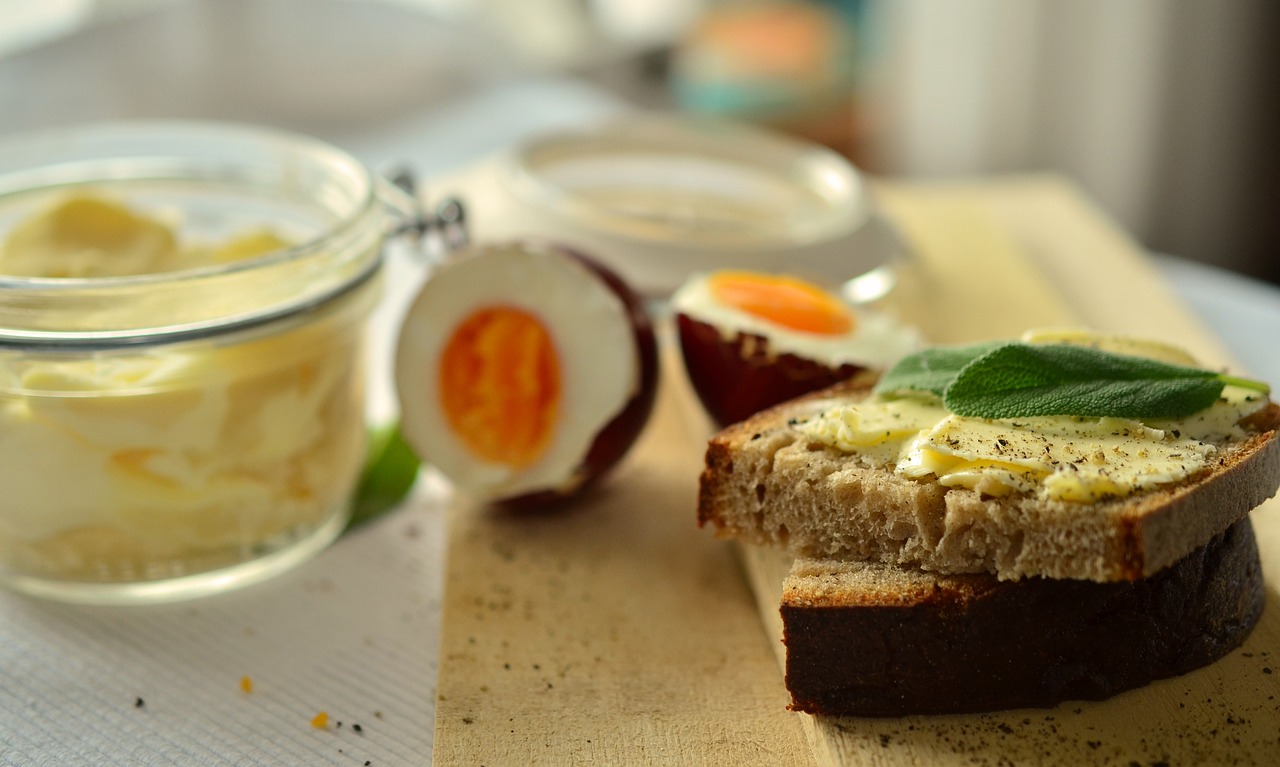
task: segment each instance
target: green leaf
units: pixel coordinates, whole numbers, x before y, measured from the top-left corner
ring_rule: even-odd
[[[963,416],[994,418],[1064,415],[1145,419],[1185,417],[1208,408],[1220,395],[1226,379],[1213,371],[1168,364],[1145,358],[1117,354],[1070,344],[1006,344],[991,350],[966,364],[945,389],[942,403],[950,411]]]
[[[363,472],[352,500],[352,512],[347,530],[374,518],[396,507],[406,496],[416,480],[419,470],[419,460],[413,450],[404,440],[398,425],[393,423],[370,431],[368,443],[368,455]]]
[[[943,396],[946,389],[964,367],[975,359],[990,351],[1003,345],[1003,342],[988,342],[964,346],[948,346],[925,349],[903,358],[881,378],[874,389],[877,394],[891,395],[911,391],[931,392],[939,397]]]
[[[927,391],[941,398],[945,407],[959,416],[1005,418],[1061,415],[1147,419],[1186,417],[1211,406],[1227,383],[1270,394],[1270,388],[1265,383],[1075,344],[1030,344],[1014,342],[990,342],[965,346],[935,347],[907,356],[883,376],[874,391],[884,397]]]

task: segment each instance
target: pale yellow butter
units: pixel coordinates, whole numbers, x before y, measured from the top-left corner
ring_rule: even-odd
[[[62,577],[105,579],[181,574],[189,559],[197,570],[225,551],[238,556],[319,525],[345,502],[363,457],[363,396],[356,359],[362,331],[341,313],[330,313],[276,332],[114,353],[9,355],[0,366],[0,485],[7,495],[0,519],[0,561],[13,569]],[[0,272],[54,278],[116,277],[210,265],[257,256],[289,246],[285,240],[266,229],[248,231],[219,244],[182,244],[166,222],[143,216],[105,198],[74,195],[14,227],[0,246]]]
[[[290,243],[270,229],[257,229],[238,233],[221,243],[180,242],[175,222],[163,220],[161,216],[146,215],[103,194],[76,194],[60,200],[38,214],[17,223],[0,244],[0,274],[48,278],[107,278],[162,273],[249,259],[289,247]]]
[[[882,465],[898,462],[903,445],[947,416],[947,412],[936,402],[914,398],[903,398],[892,400],[877,400],[845,405],[829,410],[800,426],[801,430],[814,440],[865,457],[873,464]]]
[[[898,475],[919,479],[934,477],[945,486],[971,488],[991,497],[1030,492],[1051,500],[1091,502],[1132,493],[1180,481],[1206,465],[1218,450],[1214,443],[1244,436],[1238,422],[1265,405],[1267,398],[1255,392],[1228,386],[1219,402],[1188,419],[1142,422],[1112,418],[1044,417],[1013,419],[966,418],[949,413],[936,402],[913,398],[886,400],[877,398],[833,408],[798,426],[810,439],[865,458],[876,465],[892,465]]]

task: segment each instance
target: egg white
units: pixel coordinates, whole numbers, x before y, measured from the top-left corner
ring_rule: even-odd
[[[887,367],[922,346],[922,339],[918,330],[885,314],[864,309],[852,310],[856,319],[855,326],[850,332],[837,335],[817,334],[790,329],[716,300],[709,283],[710,273],[691,276],[673,295],[670,302],[671,310],[717,328],[727,341],[740,333],[766,338],[770,353],[777,355],[789,354],[833,367],[850,364],[873,369]]]
[[[427,280],[407,312],[397,346],[396,382],[404,435],[424,463],[439,470],[460,489],[483,499],[507,498],[545,490],[567,492],[586,479],[579,470],[601,428],[623,409],[640,386],[640,363],[632,325],[624,302],[589,268],[562,253],[528,244],[489,246],[444,265]],[[485,460],[472,454],[453,432],[440,405],[439,361],[454,329],[475,311],[497,305],[520,308],[539,318],[551,336],[559,360],[561,383],[560,413],[549,446],[534,464],[519,469]]]

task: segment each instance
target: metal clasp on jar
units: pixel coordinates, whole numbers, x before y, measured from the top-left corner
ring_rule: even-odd
[[[388,202],[403,215],[388,232],[388,237],[408,237],[430,263],[444,260],[452,254],[465,248],[469,240],[466,224],[465,205],[455,197],[445,198],[431,210],[426,210],[418,191],[418,185],[415,174],[409,168],[398,168],[386,176],[390,186],[382,188]]]

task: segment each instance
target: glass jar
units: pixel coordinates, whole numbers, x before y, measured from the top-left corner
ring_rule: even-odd
[[[692,274],[730,267],[794,274],[841,291],[848,298],[861,304],[883,298],[893,287],[896,271],[907,252],[896,234],[876,209],[863,174],[843,157],[824,147],[768,130],[728,121],[659,115],[629,115],[624,118],[537,135],[445,187],[468,201],[468,228],[479,238],[490,240],[524,236],[546,237],[581,248],[618,272],[636,289],[656,299],[669,295]]]
[[[350,496],[363,462],[365,426],[361,360],[365,320],[378,299],[381,248],[388,216],[372,177],[358,161],[320,142],[294,135],[216,124],[155,123],[95,126],[16,139],[0,146],[0,489],[0,582],[19,591],[69,601],[113,603],[146,602],[189,597],[255,581],[298,563],[330,543],[345,527]],[[66,244],[82,236],[130,239],[140,230],[214,255],[113,273],[122,252]],[[31,249],[32,231],[63,260],[45,273],[21,271],[45,255]],[[220,252],[219,245],[267,237],[245,253]]]

